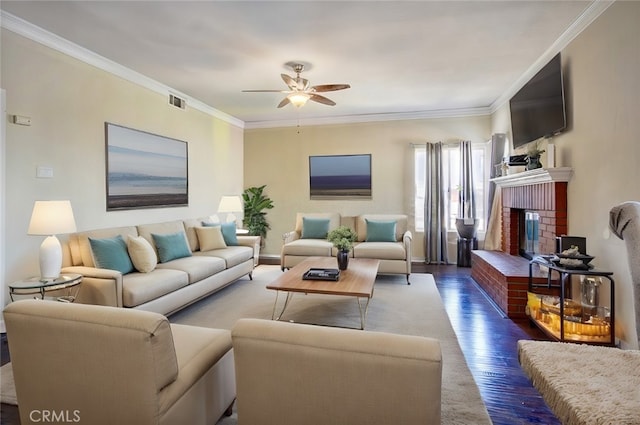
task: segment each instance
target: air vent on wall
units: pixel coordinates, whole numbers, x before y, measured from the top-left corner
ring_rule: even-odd
[[[186,105],[186,101],[183,99],[176,96],[172,94],[169,94],[169,104],[179,108],[181,109],[185,109]]]

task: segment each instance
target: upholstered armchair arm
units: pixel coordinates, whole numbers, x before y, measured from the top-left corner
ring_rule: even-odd
[[[291,232],[284,233],[282,237],[283,239],[283,244],[286,244],[294,241],[300,238],[298,232],[294,231],[289,231]]]
[[[403,235],[403,242],[406,254],[407,270],[407,275],[411,274],[412,249],[412,234],[410,231],[406,231]]]
[[[87,304],[92,304],[119,307],[123,307],[122,296],[122,274],[114,270],[82,266],[69,266],[62,269],[62,273],[77,273],[83,276],[81,285],[76,302]]]
[[[253,253],[254,262],[254,266],[257,266],[259,261],[259,257],[261,245],[261,236],[237,236],[238,244],[242,246],[247,246],[253,248],[254,254]]]

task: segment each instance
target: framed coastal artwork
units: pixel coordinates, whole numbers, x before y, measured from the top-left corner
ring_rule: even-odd
[[[372,195],[371,160],[371,154],[359,154],[355,155],[341,155],[309,156],[310,196],[311,200],[334,199],[371,199]]]
[[[106,154],[106,205],[108,210],[188,206],[188,147],[186,142],[105,122]]]

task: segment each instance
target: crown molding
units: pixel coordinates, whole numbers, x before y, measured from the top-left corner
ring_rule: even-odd
[[[0,10],[0,26],[10,31],[50,48],[124,79],[135,84],[167,97],[170,93],[187,100],[187,106],[241,128],[245,126],[243,121],[216,109],[204,103],[144,75],[132,70],[61,37],[7,12]]]
[[[516,92],[521,88],[558,53],[560,52],[599,16],[617,0],[595,0],[591,4],[561,35],[525,72],[514,84],[510,87],[491,105],[490,109],[492,113],[498,109],[511,99]]]
[[[490,107],[480,107],[478,108],[470,108],[446,110],[419,111],[411,112],[393,113],[349,115],[316,118],[281,120],[257,121],[245,121],[245,129],[251,129],[276,128],[283,127],[309,126],[332,125],[361,123],[423,119],[450,118],[491,115]]]

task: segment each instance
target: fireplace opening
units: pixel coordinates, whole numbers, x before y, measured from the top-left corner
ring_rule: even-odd
[[[521,210],[519,217],[519,251],[520,255],[528,259],[532,259],[535,256],[540,254],[540,215],[535,211]]]

